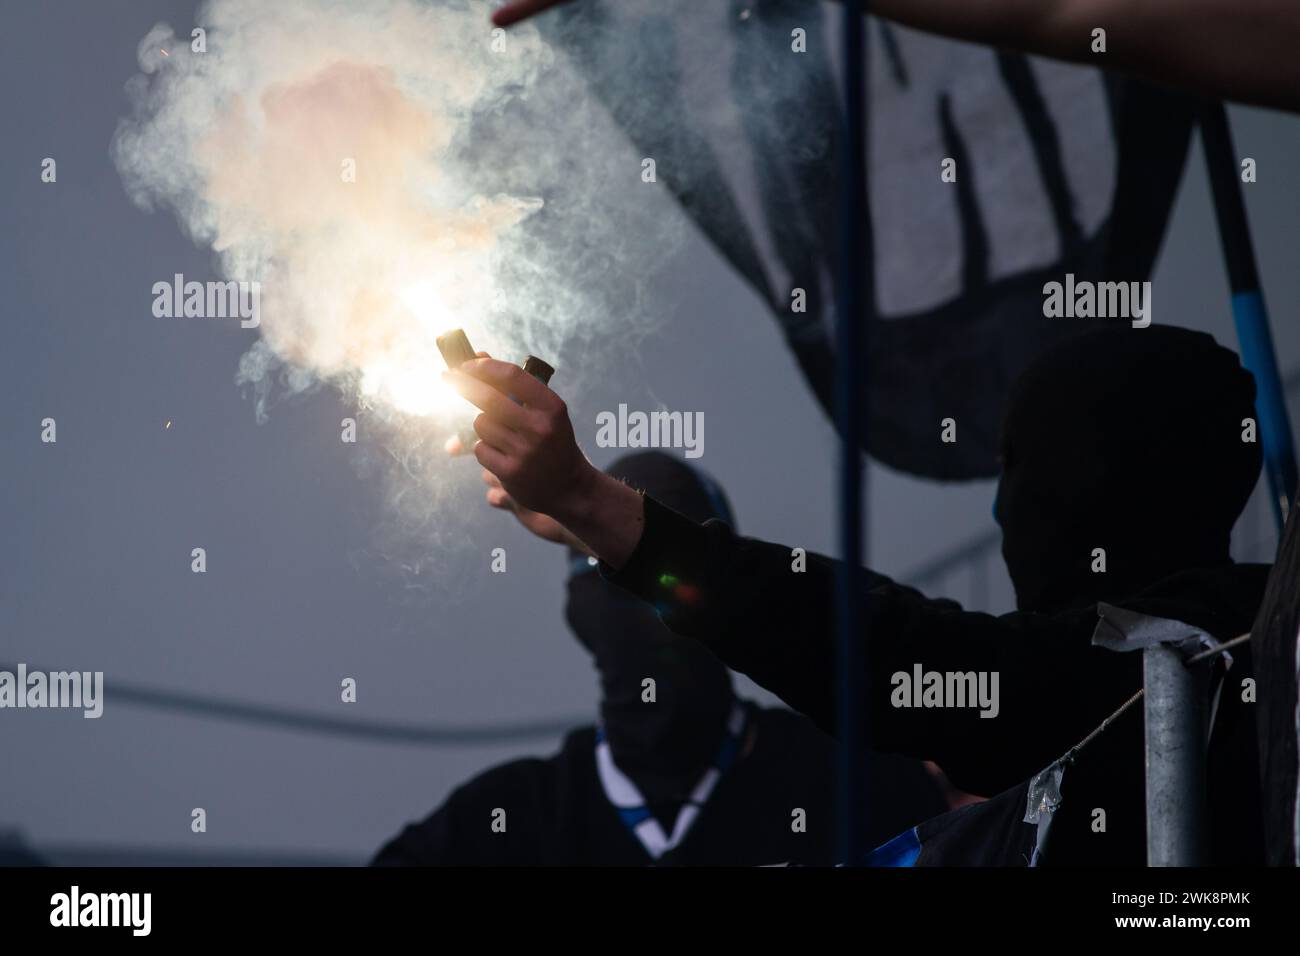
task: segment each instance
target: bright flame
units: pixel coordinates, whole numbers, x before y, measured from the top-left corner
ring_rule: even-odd
[[[432,279],[423,279],[408,286],[399,293],[398,298],[413,314],[423,328],[437,330],[436,335],[453,325],[452,316]]]
[[[436,345],[437,336],[458,324],[433,278],[425,278],[412,283],[400,291],[397,296],[400,320],[391,325],[395,335],[386,348],[370,351],[360,369],[360,390],[365,397],[383,401],[404,413],[417,416],[464,417],[472,413],[474,407],[442,381],[441,374],[445,364]]]
[[[423,359],[374,360],[363,369],[360,381],[361,392],[369,398],[381,400],[404,413],[417,416],[464,417],[473,412],[473,406],[442,381],[441,372],[445,365],[435,347],[431,355],[426,353]]]

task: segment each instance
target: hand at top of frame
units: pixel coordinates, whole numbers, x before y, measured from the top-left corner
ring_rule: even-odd
[[[513,0],[498,8],[492,15],[492,22],[499,27],[506,27],[572,0]]]

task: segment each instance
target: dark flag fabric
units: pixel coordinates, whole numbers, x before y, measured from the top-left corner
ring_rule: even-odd
[[[958,808],[919,824],[872,851],[863,862],[870,867],[983,866],[1029,867],[1042,865],[1053,818],[1062,803],[1061,786],[1066,767],[1059,760],[1028,780],[987,800]]]
[[[1016,375],[1045,347],[1096,326],[1098,318],[1045,318],[1045,282],[1148,281],[1186,158],[1195,110],[1186,98],[1101,71],[934,37],[872,18],[867,23],[868,226],[867,321],[868,452],[878,461],[911,473],[946,480],[995,475],[1003,400]],[[539,21],[540,28],[572,59],[608,110],[690,218],[771,311],[812,392],[828,412],[833,406],[833,303],[840,125],[838,37],[829,25],[838,6],[793,0],[700,3],[696,0],[591,0]],[[945,418],[956,421],[958,442],[939,441]]]
[[[1037,825],[1025,822],[1027,795],[1030,784],[1026,782],[988,800],[962,807],[921,823],[871,852],[864,865],[875,867],[979,866],[1027,867],[1031,865],[1037,841]]]
[[[1258,730],[1266,861],[1272,865],[1296,866],[1300,859],[1300,827],[1298,823],[1298,738],[1300,734],[1300,710],[1297,706],[1300,656],[1300,520],[1292,510],[1261,607],[1252,630],[1251,647],[1258,677]]]

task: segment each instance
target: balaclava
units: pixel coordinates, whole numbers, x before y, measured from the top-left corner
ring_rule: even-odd
[[[1261,455],[1259,441],[1244,441],[1254,415],[1254,381],[1233,352],[1216,344],[1209,335],[1176,327],[1154,325],[1144,329],[1116,328],[1081,335],[1045,352],[1021,376],[1011,394],[1003,430],[1002,471],[994,512],[1003,532],[1003,552],[1021,610],[1050,613],[1103,600],[1119,600],[1178,571],[1229,564],[1229,533],[1259,478]],[[1093,570],[1099,558],[1094,549],[1104,550],[1104,573]]]
[[[601,684],[601,719],[616,764],[633,779],[651,805],[682,802],[719,753],[735,698],[728,670],[699,642],[674,634],[660,621],[654,609],[601,578],[583,555],[570,551],[572,571],[568,581],[567,620],[576,637],[592,653]],[[711,480],[680,460],[656,451],[622,456],[606,471],[697,522],[716,517],[731,521],[723,493]],[[655,680],[655,702],[643,702],[643,680]]]

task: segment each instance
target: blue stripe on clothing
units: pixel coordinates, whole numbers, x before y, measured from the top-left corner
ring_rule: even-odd
[[[629,829],[633,829],[640,824],[651,817],[651,813],[647,807],[643,806],[629,808],[621,808],[618,810],[620,817],[624,823]]]
[[[921,846],[915,826],[887,842],[869,853],[864,860],[864,865],[872,867],[910,867],[914,866],[920,854]]]

